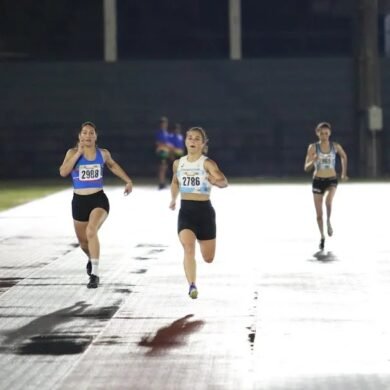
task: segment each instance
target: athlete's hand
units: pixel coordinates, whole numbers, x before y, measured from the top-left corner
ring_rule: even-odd
[[[125,196],[129,195],[132,191],[132,182],[128,182],[130,183],[126,183],[125,190],[124,189],[124,194]]]
[[[171,210],[175,210],[176,206],[176,200],[171,200],[169,207]]]
[[[81,156],[84,152],[84,145],[83,141],[79,141],[77,145],[77,150],[79,154],[80,152]]]
[[[349,180],[349,177],[346,175],[341,175],[341,181],[343,181],[344,182]]]
[[[207,177],[207,181],[208,180],[210,184],[215,185],[217,181],[217,179],[213,176],[209,174]]]

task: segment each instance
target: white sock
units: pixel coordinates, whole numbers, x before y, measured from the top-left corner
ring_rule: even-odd
[[[99,260],[97,259],[92,259],[91,257],[92,271],[91,273],[96,276],[99,276],[98,266],[99,264]]]

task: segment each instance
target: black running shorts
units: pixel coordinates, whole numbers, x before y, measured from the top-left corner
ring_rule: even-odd
[[[90,195],[85,195],[73,194],[72,205],[72,213],[73,219],[77,221],[86,222],[89,220],[89,216],[92,210],[96,208],[102,208],[109,213],[110,206],[109,205],[109,201],[106,195],[103,190]]]
[[[330,187],[337,187],[338,183],[338,181],[336,177],[325,178],[315,177],[313,178],[312,187],[312,192],[315,194],[319,194],[323,195]]]
[[[210,201],[201,201],[181,200],[181,206],[178,217],[178,233],[185,229],[192,230],[198,240],[211,240],[216,238],[216,220],[215,211]]]

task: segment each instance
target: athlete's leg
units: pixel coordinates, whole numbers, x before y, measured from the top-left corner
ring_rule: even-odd
[[[331,236],[332,236],[333,232],[332,225],[331,227],[330,219],[332,211],[332,205],[333,199],[335,195],[337,187],[333,186],[329,188],[325,199],[326,210],[327,216],[327,225],[328,235]]]
[[[213,262],[215,256],[216,246],[216,239],[211,239],[213,240],[199,240],[199,243],[202,256],[205,262],[209,263]]]
[[[90,259],[99,259],[100,253],[100,245],[97,233],[103,223],[106,219],[108,215],[107,211],[102,208],[94,208],[90,214],[86,229],[86,235],[88,242],[88,248],[90,255]]]
[[[88,241],[86,231],[88,223],[89,222],[83,222],[74,220],[74,227],[78,241],[79,241],[80,247],[87,256],[88,257],[88,261],[86,267],[86,271],[88,275],[91,275],[92,269],[92,265],[90,259],[90,254],[88,246]]]
[[[317,223],[321,235],[321,239],[325,238],[324,234],[323,221],[323,194],[320,194],[314,193],[313,196],[315,206]]]
[[[105,209],[101,208],[95,208],[90,212],[88,224],[86,230],[86,234],[88,241],[88,248],[91,256],[90,259],[90,272],[88,272],[88,263],[87,267],[87,271],[90,276],[89,284],[87,284],[87,288],[97,288],[100,280],[99,275],[99,267],[100,245],[98,237],[98,231],[107,217],[108,213]]]
[[[196,270],[195,251],[196,237],[193,231],[186,229],[182,229],[179,234],[179,238],[184,250],[184,268],[186,277],[189,284],[196,283]]]
[[[90,255],[88,247],[88,241],[86,233],[86,229],[89,222],[85,222],[79,221],[74,220],[74,227],[77,239],[83,252],[90,258]]]

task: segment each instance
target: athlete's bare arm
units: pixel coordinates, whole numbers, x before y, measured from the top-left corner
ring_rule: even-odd
[[[335,146],[336,150],[340,157],[341,163],[341,170],[342,168],[341,175],[341,180],[344,180],[342,181],[348,180],[347,171],[348,160],[346,152],[344,150],[340,144],[335,143]]]
[[[177,160],[174,161],[173,166],[173,172],[171,184],[171,201],[169,207],[170,209],[175,210],[176,204],[176,200],[178,196],[179,192],[179,184],[177,176],[177,170],[179,162],[178,158]]]
[[[124,192],[126,195],[132,192],[132,188],[133,184],[131,179],[130,178],[122,168],[112,157],[110,153],[107,149],[101,149],[105,162],[107,166],[111,171],[114,174],[125,182],[126,184]]]
[[[228,186],[228,182],[225,176],[214,161],[208,158],[205,162],[205,166],[206,170],[209,174],[208,176],[208,180],[211,184],[216,186],[220,188],[224,188]]]
[[[79,148],[73,148],[68,150],[66,154],[63,162],[59,169],[60,174],[62,177],[66,177],[71,173],[74,166],[82,154],[81,147],[77,147]]]
[[[314,167],[315,160],[316,162],[318,158],[318,157],[316,153],[315,152],[315,144],[310,144],[308,147],[306,156],[305,161],[304,167],[304,171],[307,172],[311,171]]]

